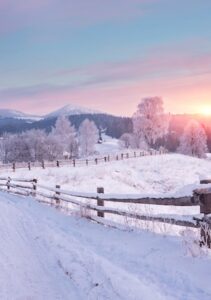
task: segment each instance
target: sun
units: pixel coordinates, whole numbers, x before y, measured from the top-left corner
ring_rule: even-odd
[[[200,110],[201,114],[202,114],[206,116],[211,116],[211,106],[204,106],[206,107],[202,107]]]

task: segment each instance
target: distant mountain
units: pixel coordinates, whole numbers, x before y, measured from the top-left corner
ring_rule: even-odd
[[[6,118],[17,119],[21,120],[38,121],[42,119],[42,117],[28,114],[20,112],[21,111],[6,109],[0,109],[0,117],[1,119]]]
[[[100,114],[101,112],[87,108],[70,104],[59,109],[44,116],[44,118],[48,118],[46,119],[52,118],[56,118],[62,115],[69,116],[75,115],[88,114]]]

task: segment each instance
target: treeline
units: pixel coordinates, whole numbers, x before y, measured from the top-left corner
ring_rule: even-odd
[[[165,113],[162,98],[158,97],[148,97],[143,99],[138,105],[136,112],[133,115],[132,121],[133,121],[133,133],[124,133],[120,138],[121,146],[127,148],[152,148],[156,149],[159,147],[163,147],[173,152],[177,152],[183,154],[201,158],[207,158],[207,152],[210,151],[210,141],[211,123],[209,118],[206,124],[202,122],[201,118],[197,119],[197,117],[190,119],[184,117],[178,121],[175,117]]]
[[[51,161],[64,158],[75,158],[79,156],[87,156],[93,154],[95,149],[94,148],[99,139],[99,132],[94,122],[86,119],[81,123],[77,130],[66,117],[62,116],[57,119],[55,124],[48,133],[42,129],[33,129],[25,131],[21,133],[6,133],[1,137],[0,144],[0,159],[3,163],[18,162],[31,162],[47,160]]]
[[[102,128],[106,129],[106,133],[110,136],[115,138],[119,138],[123,133],[128,132],[132,132],[132,119],[128,117],[122,117],[114,116],[106,114],[83,114],[70,116],[68,118],[72,125],[78,130],[82,122],[87,119],[94,122],[98,128]],[[54,127],[57,119],[55,118],[44,119],[39,121],[34,122],[30,122],[26,120],[21,120],[5,118],[0,120],[0,135],[3,135],[5,132],[10,133],[20,133],[29,130],[34,129],[38,129],[45,130],[48,134],[51,130],[53,126]]]
[[[163,146],[171,152],[176,152],[180,143],[180,139],[184,129],[187,125],[190,120],[194,119],[200,122],[205,130],[207,137],[207,143],[209,151],[211,151],[211,119],[210,117],[195,115],[183,114],[185,115],[171,115],[169,123],[169,129],[167,134],[164,138],[160,138],[156,141],[156,145],[157,149],[161,144]],[[88,119],[94,122],[98,128],[106,129],[106,134],[110,136],[115,138],[119,138],[125,133],[129,133],[129,134],[133,132],[133,123],[132,118],[126,117],[118,117],[110,115],[104,114],[84,114],[80,115],[75,115],[68,117],[69,120],[76,130],[78,130],[82,122],[86,119]],[[34,122],[30,122],[26,120],[21,120],[6,118],[0,119],[0,135],[2,136],[6,133],[21,133],[28,130],[37,129],[43,130],[49,134],[56,123],[56,118],[46,119],[39,121]],[[136,145],[137,141],[133,139],[132,143]],[[126,143],[129,137],[125,135]]]

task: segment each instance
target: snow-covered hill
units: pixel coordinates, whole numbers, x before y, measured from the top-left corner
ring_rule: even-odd
[[[62,115],[68,116],[72,115],[89,114],[98,114],[101,112],[94,110],[88,108],[75,105],[69,104],[59,109],[44,116],[46,118],[51,118],[58,117]]]
[[[195,158],[178,154],[165,154],[163,155],[139,157],[121,161],[113,161],[109,163],[94,164],[89,166],[83,165],[73,168],[72,164],[59,168],[47,168],[44,170],[40,168],[33,168],[29,173],[28,169],[17,169],[15,174],[10,170],[1,170],[0,174],[21,178],[38,178],[40,183],[47,183],[52,186],[59,184],[66,189],[83,192],[96,192],[97,187],[101,186],[105,188],[105,193],[137,193],[154,196],[157,195],[176,195],[178,196],[191,195],[194,188],[198,187],[199,183],[201,179],[210,178],[211,170],[211,161],[209,160]]]
[[[35,115],[27,114],[20,111],[8,109],[0,109],[0,118],[9,118],[26,120],[37,121],[47,118],[54,118],[63,115],[67,116],[85,114],[98,114],[102,112],[95,110],[94,110],[84,107],[76,106],[78,105],[69,104],[57,110],[43,116],[39,116]]]
[[[8,118],[19,119],[26,120],[37,121],[41,119],[41,117],[39,116],[32,115],[21,112],[16,110],[4,109],[0,109],[0,118]]]
[[[183,246],[180,238],[165,237],[147,232],[130,232],[104,227],[84,219],[66,216],[55,209],[36,202],[30,198],[26,198],[0,193],[0,235],[1,239],[0,248],[0,299],[23,300],[27,299],[36,300],[49,299],[54,300],[82,300],[86,299],[93,300],[137,300],[141,299],[148,300],[178,300],[187,299],[196,300],[200,299],[211,300],[211,288],[210,284],[211,272],[211,258],[209,254],[204,257],[189,257],[185,254],[187,249]]]

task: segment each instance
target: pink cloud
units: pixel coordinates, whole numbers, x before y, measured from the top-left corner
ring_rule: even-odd
[[[69,69],[59,70],[53,74],[45,75],[48,77],[67,81],[74,77],[79,79],[78,86],[81,87],[88,85],[111,84],[116,84],[116,82],[121,82],[139,80],[148,80],[149,78],[166,77],[177,77],[198,76],[201,74],[207,74],[211,73],[211,53],[200,53],[190,54],[187,50],[186,52],[181,49],[153,49],[146,55],[142,57],[126,61],[102,63],[77,68]]]
[[[0,90],[0,97],[8,102],[4,105],[14,107],[35,113],[45,113],[50,110],[69,103],[76,103],[105,111],[121,114],[131,115],[135,109],[138,102],[142,97],[153,95],[158,95],[163,97],[166,102],[166,107],[168,111],[191,111],[196,112],[200,103],[204,102],[206,104],[211,103],[211,53],[190,54],[182,49],[165,49],[165,51],[157,49],[153,49],[147,56],[136,59],[114,63],[105,63],[86,66],[79,68],[63,70],[59,70],[53,74],[49,74],[45,73],[45,77],[40,78],[41,82],[56,82],[56,84],[42,84],[38,85]]]
[[[30,98],[22,95],[20,98],[15,100],[15,104],[11,102],[10,107],[12,108],[16,107],[25,111],[36,113],[45,113],[69,103],[74,103],[112,113],[119,115],[131,115],[135,110],[138,103],[142,97],[155,95],[162,96],[165,102],[166,111],[177,112],[197,112],[199,105],[210,105],[211,101],[211,80],[209,76],[202,76],[191,78],[162,78],[144,81],[130,82],[109,87],[101,86],[96,87],[90,86],[83,89],[67,89],[53,90],[55,91],[45,90],[44,92],[35,94]]]

